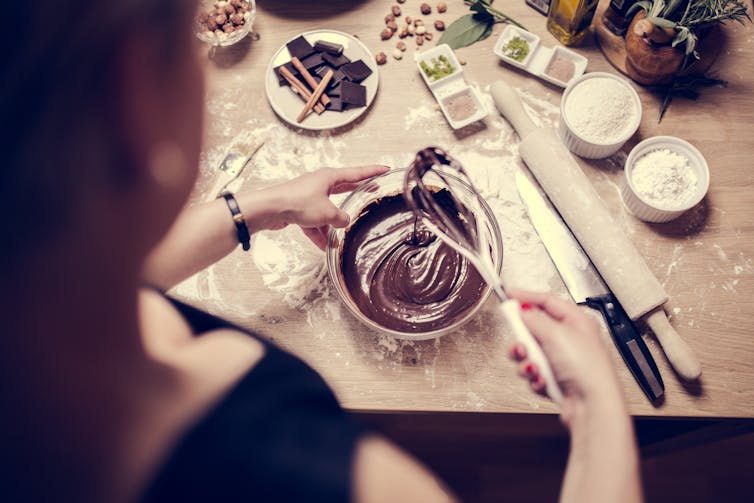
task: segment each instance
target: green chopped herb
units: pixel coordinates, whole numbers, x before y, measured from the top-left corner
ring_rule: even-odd
[[[429,65],[426,61],[420,61],[420,66],[425,75],[429,78],[430,82],[434,82],[455,72],[455,69],[446,56],[442,55],[437,58],[432,58]]]
[[[521,63],[528,55],[530,48],[528,42],[519,36],[514,36],[502,49],[504,54],[509,57]]]

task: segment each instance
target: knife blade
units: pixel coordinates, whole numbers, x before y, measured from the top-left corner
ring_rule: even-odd
[[[533,225],[574,301],[600,311],[604,318],[614,343],[643,392],[654,403],[664,392],[664,384],[653,358],[636,327],[605,283],[599,273],[553,206],[535,183],[520,169],[516,174],[516,183],[519,194]]]

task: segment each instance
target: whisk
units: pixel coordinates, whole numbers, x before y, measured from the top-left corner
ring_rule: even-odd
[[[462,165],[438,147],[428,147],[418,152],[405,177],[403,193],[406,201],[417,217],[423,221],[427,228],[446,244],[463,256],[473,265],[501,302],[501,309],[517,340],[526,347],[528,357],[537,367],[545,382],[548,395],[557,403],[562,402],[562,394],[543,351],[521,319],[521,307],[518,301],[508,297],[492,260],[489,231],[475,215],[482,215],[483,200]],[[443,174],[443,169],[449,169],[461,180],[467,184],[474,197],[463,203],[455,193],[449,178]],[[440,190],[445,190],[449,194],[450,204],[440,204],[433,195]],[[434,174],[430,183],[425,181],[425,175]]]

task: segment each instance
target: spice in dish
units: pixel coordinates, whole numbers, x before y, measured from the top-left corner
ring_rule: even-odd
[[[564,83],[568,83],[573,78],[575,71],[575,64],[571,59],[558,55],[557,51],[549,63],[545,71],[546,74],[551,77]]]
[[[529,43],[520,36],[515,36],[507,42],[502,48],[503,54],[512,59],[519,62],[523,62],[529,53],[530,49]]]
[[[641,156],[636,162],[630,174],[632,183],[639,196],[658,207],[670,209],[684,206],[691,202],[697,193],[698,175],[689,163],[689,159],[683,155],[666,148],[654,150]]]
[[[605,145],[613,144],[625,137],[627,133],[636,123],[636,119],[639,112],[629,85],[608,77],[596,77],[587,79],[573,87],[567,97],[564,108],[565,116],[573,131],[583,139],[596,144]]]
[[[431,82],[434,82],[445,77],[450,75],[456,71],[454,67],[446,56],[442,55],[437,58],[432,58],[428,64],[426,61],[421,61],[420,64],[421,69]]]
[[[474,115],[478,111],[475,101],[470,92],[468,90],[452,96],[446,99],[444,102],[445,107],[451,120],[458,122],[463,121]]]

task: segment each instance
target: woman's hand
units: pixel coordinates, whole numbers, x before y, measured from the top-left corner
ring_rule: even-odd
[[[279,230],[290,224],[297,224],[316,246],[324,250],[327,242],[327,236],[330,226],[341,228],[349,225],[349,216],[329,200],[330,195],[351,191],[362,181],[390,170],[388,166],[372,165],[368,166],[347,168],[323,168],[261,191],[270,198],[276,208],[261,224],[262,228],[269,230]]]
[[[591,407],[608,403],[622,403],[623,395],[616,373],[602,338],[598,323],[581,311],[577,305],[550,294],[511,291],[511,296],[522,303],[522,319],[539,343],[551,366],[555,377],[564,394],[564,419],[567,423],[574,408]],[[519,362],[519,373],[530,380],[532,388],[539,393],[544,392],[545,384],[536,366],[527,360],[525,347],[516,343],[511,350],[511,357]]]

